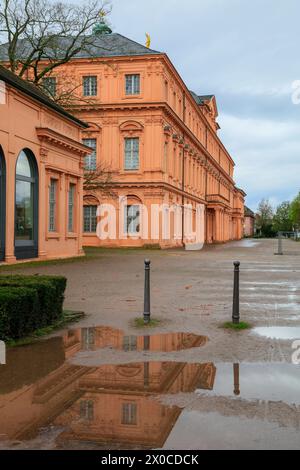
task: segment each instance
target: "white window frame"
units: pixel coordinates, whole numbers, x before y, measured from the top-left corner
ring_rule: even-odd
[[[139,170],[140,162],[140,138],[138,137],[125,137],[124,140],[124,169],[127,171],[132,171]],[[137,144],[136,146],[134,145]]]
[[[96,233],[97,229],[97,205],[84,205],[83,208],[83,229],[84,233]],[[87,219],[88,221],[87,226],[86,223]],[[85,229],[88,227],[88,230]],[[88,212],[87,216],[86,212]],[[94,214],[92,213],[95,212]]]
[[[85,157],[84,162],[84,166],[85,170],[90,171],[95,171],[97,167],[97,139],[95,138],[85,138],[81,140],[83,144],[93,149],[93,152]]]
[[[140,235],[141,231],[141,205],[139,204],[128,204],[124,206],[125,215],[124,220],[124,230],[125,234],[129,235],[133,235],[135,236]],[[129,218],[131,219],[129,222]]]
[[[141,81],[140,74],[126,74],[125,77],[125,92],[126,96],[135,95],[140,95],[141,89]]]
[[[88,76],[83,76],[83,96],[97,96],[98,90],[98,83],[97,76],[95,75],[92,75]]]
[[[68,196],[68,232],[73,234],[74,230],[74,224],[75,204],[75,196],[76,186],[74,183],[70,183],[69,187]]]
[[[57,228],[56,226],[57,220],[56,220],[57,198],[57,179],[51,178],[50,177],[49,192],[49,208],[48,227],[48,231],[51,232],[56,232]]]

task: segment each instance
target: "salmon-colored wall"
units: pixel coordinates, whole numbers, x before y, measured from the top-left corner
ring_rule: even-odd
[[[117,195],[133,197],[148,208],[148,215],[152,204],[192,204],[195,218],[196,204],[206,204],[206,242],[220,242],[242,238],[244,193],[236,191],[233,179],[234,162],[218,137],[217,111],[215,99],[207,100],[204,105],[198,106],[166,55],[115,57],[111,59],[76,59],[62,67],[57,77],[58,81],[67,76],[73,77],[78,86],[78,94],[82,100],[82,77],[90,75],[97,76],[98,90],[97,97],[85,98],[74,111],[78,117],[90,124],[90,128],[82,133],[82,138],[97,138],[97,161],[111,169]],[[143,240],[138,236],[133,239],[99,240],[95,234],[83,233],[84,245],[140,245],[159,242],[162,247],[181,245],[183,240],[176,240],[171,236],[171,240],[163,240],[161,234],[159,240]],[[136,171],[124,170],[124,137],[140,137],[140,168]],[[125,96],[125,74],[140,74],[140,95]],[[87,200],[93,195],[95,203],[110,202],[118,206],[117,202],[96,193],[89,193]]]
[[[255,218],[252,216],[248,216],[246,215],[244,219],[244,236],[247,237],[252,237],[254,236],[254,232]]]
[[[6,168],[6,219],[5,262],[12,262],[16,261],[14,244],[15,208],[15,181],[16,163],[20,152],[24,149],[29,149],[34,155],[38,169],[38,257],[41,259],[59,257],[77,256],[82,254],[82,232],[83,158],[88,152],[81,143],[81,126],[10,86],[5,85],[5,102],[0,105],[0,143],[4,156]],[[49,191],[50,178],[57,179],[56,224],[56,232],[49,232],[48,228]],[[67,226],[67,195],[70,182],[76,185],[75,200],[75,215],[74,233],[68,233]]]

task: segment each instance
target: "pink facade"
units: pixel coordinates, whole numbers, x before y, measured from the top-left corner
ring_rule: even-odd
[[[158,245],[162,247],[181,246],[187,242],[186,233],[178,237],[175,229],[174,214],[169,215],[170,235],[167,239],[163,237],[161,223],[158,235],[154,237],[150,230],[154,222],[153,205],[180,207],[190,205],[194,227],[197,222],[197,206],[202,205],[204,209],[204,235],[207,243],[220,243],[243,237],[244,192],[236,187],[233,179],[234,161],[218,137],[217,107],[214,95],[199,96],[189,91],[166,54],[152,51],[117,34],[105,35],[105,43],[109,52],[110,40],[115,46],[113,57],[106,51],[105,58],[99,51],[99,56],[76,58],[61,68],[60,73],[53,77],[59,89],[62,85],[62,77],[74,77],[81,103],[72,110],[78,117],[88,123],[90,127],[81,133],[86,143],[94,147],[94,168],[100,164],[109,169],[117,198],[112,198],[98,191],[84,192],[85,219],[83,239],[85,245],[102,246],[131,246]],[[110,204],[115,207],[116,233],[114,237],[99,239],[95,228],[102,216],[96,216],[96,209],[99,204]],[[118,42],[122,47],[119,55],[117,47]]]
[[[81,142],[80,132],[86,126],[57,106],[38,90],[1,67],[0,72],[1,98],[0,111],[0,172],[1,176],[0,205],[1,228],[0,233],[1,260],[10,263],[20,259],[38,258],[42,259],[77,256],[82,255],[82,225],[83,169],[82,160],[90,152]]]
[[[245,206],[244,221],[244,236],[247,237],[253,237],[255,232],[255,216],[254,212],[249,209],[249,208]]]

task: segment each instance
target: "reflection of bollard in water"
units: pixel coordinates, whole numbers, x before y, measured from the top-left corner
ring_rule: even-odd
[[[150,314],[151,316],[150,309],[150,267],[151,261],[147,259],[144,261],[145,267],[145,272],[144,293],[144,311],[143,315],[144,319],[144,323],[146,324],[150,322]]]
[[[278,232],[278,252],[274,254],[277,255],[283,255],[282,242],[282,232]]]
[[[238,261],[234,262],[234,277],[233,298],[233,302],[232,317],[232,321],[234,324],[238,324],[240,319],[239,306],[239,271],[240,263],[241,262]]]
[[[240,395],[239,375],[239,363],[234,363],[236,364],[233,364],[234,383],[234,394],[238,396],[239,395]]]

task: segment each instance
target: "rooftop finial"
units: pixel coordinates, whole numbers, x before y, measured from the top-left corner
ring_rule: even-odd
[[[107,34],[111,34],[112,32],[111,28],[106,24],[105,19],[106,13],[103,9],[99,11],[100,22],[95,25],[93,29],[93,34],[96,35]]]
[[[149,34],[150,33],[145,33],[146,37],[146,42],[145,46],[148,48],[150,48],[151,44],[151,38]]]

